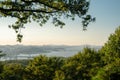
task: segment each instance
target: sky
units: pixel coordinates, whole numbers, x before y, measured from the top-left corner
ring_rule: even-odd
[[[81,19],[77,18],[73,21],[64,19],[64,20],[66,24],[62,29],[58,27],[54,27],[54,25],[53,24],[49,22],[42,27],[40,27],[37,23],[33,22],[29,24],[25,25],[26,28],[22,30],[23,38],[22,43],[18,43],[16,40],[16,34],[13,29],[8,28],[8,25],[12,23],[14,23],[14,19],[8,18],[0,18],[0,45],[14,45],[18,44],[25,45],[104,45],[105,42],[107,42],[107,40],[110,34],[114,32],[117,27],[120,26],[120,0],[91,0],[90,6],[89,13],[90,14],[94,17],[96,17],[96,22],[88,24],[87,31],[84,31],[82,30]]]

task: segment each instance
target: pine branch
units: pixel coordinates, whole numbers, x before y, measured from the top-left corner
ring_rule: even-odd
[[[12,11],[19,12],[36,12],[49,13],[54,13],[59,11],[52,11],[48,12],[50,11],[41,10],[35,9],[37,10],[27,9],[12,9],[14,8],[8,9],[0,8],[0,11],[9,12],[14,12]]]

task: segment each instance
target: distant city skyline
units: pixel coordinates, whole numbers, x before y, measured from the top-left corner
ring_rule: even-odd
[[[13,29],[8,28],[8,25],[14,23],[15,19],[11,18],[0,18],[0,45],[14,45],[18,44],[27,45],[64,45],[82,45],[86,44],[93,45],[104,45],[108,38],[111,33],[114,33],[115,29],[120,25],[120,0],[91,0],[91,2],[89,12],[93,17],[96,17],[96,22],[88,24],[87,31],[84,31],[82,30],[81,19],[76,18],[76,20],[74,21],[64,19],[64,20],[66,24],[62,29],[58,27],[54,27],[54,25],[50,21],[42,27],[39,26],[38,23],[33,22],[29,24],[25,25],[27,27],[24,29],[22,29],[23,39],[22,43],[20,43],[16,42],[16,34]]]

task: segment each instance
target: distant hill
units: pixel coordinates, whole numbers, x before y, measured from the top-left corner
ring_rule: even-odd
[[[0,45],[0,51],[2,51],[2,53],[6,54],[5,56],[0,59],[9,59],[7,60],[12,59],[21,59],[25,58],[25,59],[40,55],[40,54],[50,56],[59,56],[66,57],[71,56],[77,53],[83,49],[85,47],[90,47],[95,49],[99,49],[102,47],[100,46],[85,45],[77,46],[73,46],[59,45],[51,45],[37,46],[32,46],[18,45]]]

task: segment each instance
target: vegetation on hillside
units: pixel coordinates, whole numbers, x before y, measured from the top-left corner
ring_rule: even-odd
[[[104,46],[99,50],[97,51],[93,49],[87,48],[87,47],[77,54],[71,57],[66,58],[62,57],[55,57],[39,56],[30,61],[26,65],[22,63],[3,63],[5,62],[0,63],[0,80],[120,80],[120,27],[118,27],[115,32],[114,34],[111,34]]]

